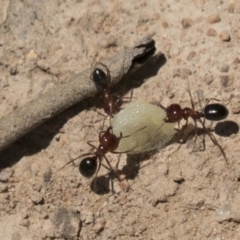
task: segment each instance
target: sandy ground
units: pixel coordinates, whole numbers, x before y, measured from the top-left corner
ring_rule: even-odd
[[[157,75],[153,73],[134,89],[134,99],[143,99],[149,102],[160,101],[164,106],[176,102],[184,106],[190,106],[190,99],[187,89],[189,84],[195,103],[198,103],[197,92],[202,93],[203,100],[211,98],[228,99],[232,94],[233,98],[228,106],[229,115],[227,120],[212,125],[218,142],[225,150],[229,164],[227,166],[219,150],[211,141],[207,135],[200,134],[196,146],[198,151],[192,153],[193,139],[188,139],[177,152],[169,157],[166,157],[178,147],[178,143],[174,143],[159,151],[139,156],[121,156],[121,166],[127,166],[132,174],[128,181],[124,180],[120,183],[114,178],[113,183],[116,194],[106,191],[99,194],[91,190],[92,179],[86,179],[80,175],[77,167],[69,165],[57,173],[52,174],[70,159],[90,150],[87,141],[96,139],[104,117],[98,113],[103,111],[95,108],[98,97],[83,102],[67,110],[39,127],[1,153],[0,158],[15,163],[1,173],[1,178],[6,175],[6,181],[0,183],[0,239],[8,240],[51,239],[137,239],[152,240],[171,239],[198,240],[206,239],[219,240],[228,239],[235,240],[240,239],[240,196],[239,189],[240,173],[239,144],[240,138],[238,132],[240,105],[240,47],[239,23],[240,1],[171,0],[167,1],[142,0],[134,4],[129,1],[83,1],[79,0],[51,1],[15,1],[1,0],[0,5],[0,115],[4,116],[50,89],[53,85],[60,84],[73,75],[89,67],[95,62],[120,51],[124,45],[130,45],[148,34],[154,33],[157,51],[165,54],[166,62],[158,71]],[[107,170],[102,168],[97,179],[106,185],[112,183]],[[118,156],[110,153],[108,157],[113,164],[117,162]],[[206,147],[202,151],[204,139]]]

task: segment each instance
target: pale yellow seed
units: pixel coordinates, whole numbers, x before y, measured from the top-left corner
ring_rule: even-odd
[[[123,136],[130,135],[130,137],[121,139],[117,151],[123,152],[129,150],[133,149],[129,154],[141,153],[156,149],[160,149],[165,146],[165,144],[171,140],[175,133],[174,126],[176,125],[172,123],[163,123],[163,121],[166,116],[166,112],[158,106],[142,101],[138,101],[131,103],[117,114],[116,114],[112,120],[113,132],[118,137],[122,131]],[[134,132],[140,129],[146,125],[146,128],[135,133]],[[163,126],[160,128],[161,124]]]

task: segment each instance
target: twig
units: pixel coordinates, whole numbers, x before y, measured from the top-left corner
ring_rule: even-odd
[[[29,102],[8,115],[1,118],[0,121],[0,151],[45,121],[51,118],[60,112],[88,97],[95,95],[98,91],[98,90],[90,78],[91,73],[93,69],[89,68],[74,76],[63,84],[54,86],[50,91]],[[149,52],[154,51],[155,47],[155,41],[149,36],[142,40],[132,48],[125,47],[123,51],[112,57],[103,61],[102,62],[108,66],[111,72],[113,84],[117,83],[120,80],[118,76],[124,74],[137,68],[138,59],[141,59],[141,64],[144,64],[144,56],[146,61]]]

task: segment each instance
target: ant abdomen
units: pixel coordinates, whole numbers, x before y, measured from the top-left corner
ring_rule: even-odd
[[[85,158],[80,162],[79,166],[79,170],[81,174],[85,177],[89,178],[93,176],[95,173],[97,169],[98,164],[97,163],[97,157],[95,156],[93,157],[89,157]]]
[[[99,68],[95,68],[92,74],[92,78],[94,82],[96,85],[101,87],[104,88],[108,87],[107,75],[106,74],[103,70]]]
[[[212,103],[214,104],[209,104],[205,106],[204,111],[204,116],[207,120],[214,121],[219,121],[225,119],[228,115],[228,109],[223,105],[216,103]]]

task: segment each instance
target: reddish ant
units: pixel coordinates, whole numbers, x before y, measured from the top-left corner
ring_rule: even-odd
[[[220,100],[213,98],[209,99],[207,103],[204,108],[200,111],[196,111],[194,105],[192,97],[190,90],[188,90],[190,96],[192,108],[187,107],[183,108],[178,104],[172,104],[170,105],[171,106],[165,107],[160,104],[157,104],[164,110],[165,110],[167,117],[163,120],[163,124],[158,128],[161,128],[164,123],[178,123],[178,125],[183,118],[186,122],[182,129],[180,130],[183,131],[187,126],[189,117],[190,118],[192,118],[194,122],[195,126],[195,136],[194,145],[195,147],[197,136],[197,122],[200,122],[202,126],[205,131],[209,136],[214,144],[217,145],[221,152],[226,162],[227,162],[226,155],[223,149],[220,145],[217,140],[214,136],[205,125],[205,119],[213,121],[219,121],[225,119],[228,115],[228,111],[226,107],[225,106],[218,103],[209,104],[210,100],[220,101]],[[180,145],[178,149],[176,151],[182,146]],[[201,119],[203,118],[204,120]]]
[[[98,68],[95,68],[90,77],[94,82],[95,84],[101,88],[102,88],[103,96],[103,107],[104,111],[107,115],[103,122],[103,126],[107,116],[110,116],[110,120],[114,115],[120,111],[120,108],[122,104],[122,99],[119,95],[114,93],[112,94],[110,93],[111,77],[110,71],[106,65],[100,62],[96,63],[99,64],[106,69],[106,74],[102,69]],[[132,93],[131,91],[130,102],[132,99]]]
[[[146,126],[139,129],[131,134],[123,137],[121,132],[119,137],[115,136],[112,131],[112,126],[108,127],[106,131],[101,131],[99,134],[99,146],[97,147],[90,143],[92,142],[90,141],[86,143],[97,151],[90,153],[88,153],[84,154],[73,159],[68,162],[63,166],[59,169],[58,168],[57,172],[59,171],[67,165],[84,156],[88,156],[92,155],[94,157],[87,157],[82,160],[79,165],[79,169],[81,174],[85,177],[89,178],[93,176],[95,173],[95,179],[99,171],[102,164],[102,158],[104,158],[110,168],[110,169],[114,171],[109,161],[105,155],[109,152],[116,154],[119,154],[126,153],[130,152],[138,146],[136,146],[129,150],[122,152],[115,151],[118,147],[120,140],[124,138],[127,138],[139,131],[143,130]],[[98,159],[99,163],[97,165],[97,161]]]

